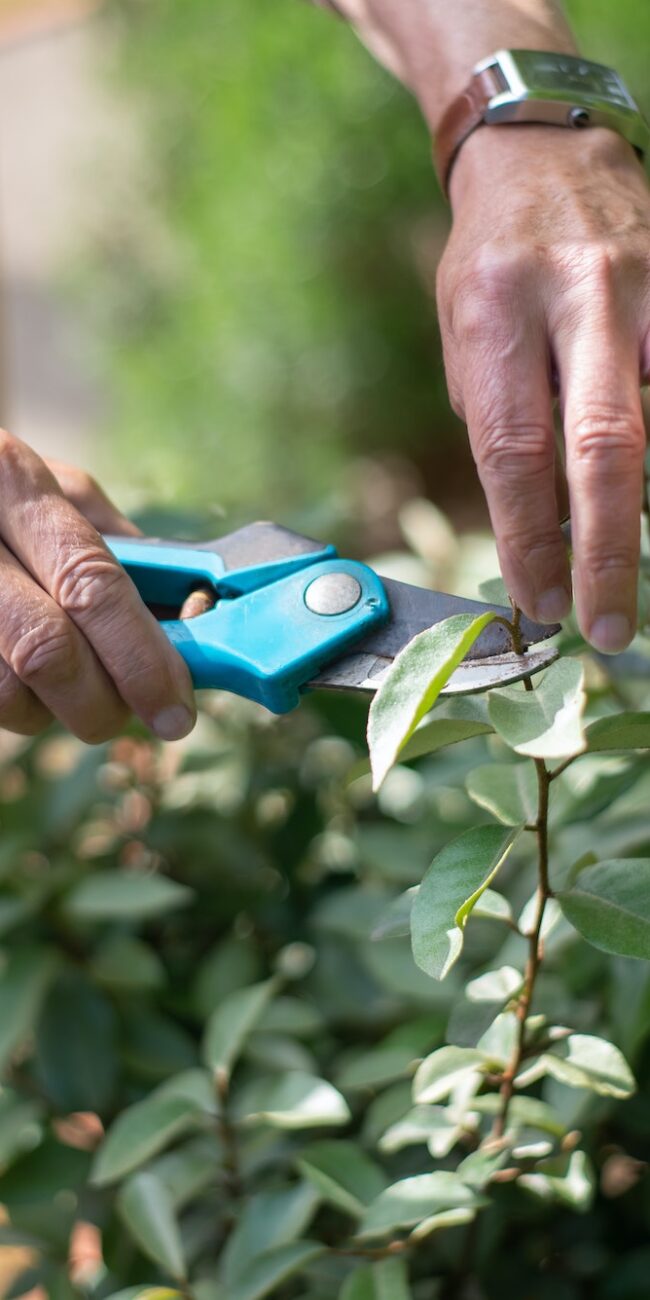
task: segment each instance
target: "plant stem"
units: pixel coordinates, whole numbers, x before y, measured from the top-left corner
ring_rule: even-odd
[[[242,1196],[242,1186],[237,1135],[229,1113],[229,1082],[226,1074],[217,1076],[216,1087],[220,1108],[217,1127],[223,1150],[223,1166],[225,1189],[230,1203],[223,1227],[223,1239],[226,1240],[236,1223],[235,1202]]]
[[[548,828],[549,795],[552,778],[543,760],[535,759],[538,788],[538,812],[536,824],[538,851],[538,878],[534,924],[529,937],[529,948],[522,991],[516,1007],[517,1027],[517,1036],[511,1059],[503,1075],[500,1091],[501,1107],[495,1119],[492,1132],[493,1137],[502,1137],[505,1131],[515,1080],[527,1051],[526,1040],[526,1024],[534,995],[535,985],[542,957],[542,944],[541,935],[546,905],[552,893],[549,881]],[[534,689],[527,681],[527,689]]]
[[[549,878],[548,823],[550,786],[555,773],[550,773],[542,759],[534,759],[537,778],[538,796],[537,816],[534,828],[537,840],[537,892],[534,924],[529,936],[529,947],[522,990],[516,1006],[517,1034],[511,1058],[503,1074],[500,1089],[501,1104],[493,1125],[492,1137],[501,1138],[505,1131],[516,1078],[527,1051],[526,1036],[526,1025],[534,994],[536,981],[542,957],[542,928],[546,905],[551,895]],[[513,615],[511,629],[512,642],[515,653],[522,653],[520,625],[521,611],[512,601]],[[530,692],[536,688],[528,677],[524,682],[524,688]]]

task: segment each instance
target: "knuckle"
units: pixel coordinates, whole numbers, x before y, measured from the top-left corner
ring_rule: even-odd
[[[530,527],[526,528],[522,527],[509,530],[507,537],[508,548],[528,567],[539,569],[553,568],[558,560],[558,556],[562,557],[562,550],[561,541],[556,531],[531,532]]]
[[[475,447],[477,459],[483,472],[489,475],[514,476],[523,484],[524,480],[530,481],[531,476],[545,478],[554,466],[554,449],[548,428],[544,423],[526,422],[511,420],[506,422],[491,421],[483,426],[475,435]]]
[[[455,287],[451,312],[454,330],[466,336],[484,330],[487,320],[494,324],[494,318],[507,309],[521,290],[521,286],[529,281],[532,267],[530,251],[487,245],[477,251],[465,267]],[[450,291],[444,277],[440,283],[445,285],[445,296],[449,301]]]
[[[635,467],[641,463],[645,450],[646,437],[642,421],[636,414],[603,407],[582,412],[573,422],[573,454],[576,461],[588,467],[592,464],[615,464],[623,468]]]
[[[584,243],[580,248],[572,251],[572,269],[583,279],[596,289],[609,289],[619,274],[638,264],[637,251],[622,242],[598,240]]]
[[[72,617],[92,613],[99,615],[106,610],[113,610],[124,590],[123,573],[113,558],[99,546],[74,551],[61,565],[57,574],[52,594],[59,605]]]
[[[21,633],[16,640],[8,657],[10,667],[19,679],[27,684],[46,678],[53,682],[69,681],[76,673],[77,661],[73,638],[64,620],[48,616]]]
[[[582,559],[584,567],[597,573],[602,578],[603,574],[614,575],[619,574],[627,576],[635,572],[638,562],[638,545],[620,538],[612,540],[607,544],[603,543],[593,545],[584,549]]]

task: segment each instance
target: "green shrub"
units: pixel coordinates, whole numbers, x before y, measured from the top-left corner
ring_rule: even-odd
[[[0,1241],[28,1246],[33,1262],[7,1295],[41,1284],[53,1298],[126,1296],[204,1300],[430,1300],[442,1296],[645,1297],[649,1205],[645,1180],[650,979],[650,881],[648,644],[642,637],[618,660],[593,659],[571,628],[562,635],[561,656],[536,682],[466,699],[432,698],[472,630],[453,620],[414,642],[375,698],[369,731],[378,795],[373,795],[363,736],[366,708],[348,698],[317,696],[279,721],[239,699],[208,695],[194,736],[164,749],[139,734],[90,750],[65,737],[2,741],[0,883],[3,975],[0,984],[0,1200],[8,1209]],[[80,1222],[100,1231],[104,1262],[69,1277],[70,1242]]]

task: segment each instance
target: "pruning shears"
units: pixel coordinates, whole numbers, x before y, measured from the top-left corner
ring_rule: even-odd
[[[220,688],[257,701],[278,715],[294,708],[308,688],[375,692],[396,656],[419,632],[457,613],[482,614],[489,610],[508,618],[510,610],[380,577],[367,564],[339,557],[335,548],[271,523],[260,521],[212,542],[200,544],[144,538],[108,537],[107,544],[133,580],[144,601],[162,621],[163,630],[189,666],[195,687]],[[553,661],[557,653],[553,647],[540,645],[559,630],[558,626],[539,625],[522,617],[520,628],[523,654],[513,653],[507,628],[496,622],[487,625],[443,690],[443,694],[470,694],[530,677]]]

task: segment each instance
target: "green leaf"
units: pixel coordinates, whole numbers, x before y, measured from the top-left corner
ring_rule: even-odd
[[[148,1172],[153,1173],[164,1185],[169,1193],[174,1210],[178,1212],[214,1183],[220,1175],[219,1160],[219,1145],[213,1134],[199,1136],[176,1148],[162,1155],[148,1165]]]
[[[403,1179],[390,1186],[371,1204],[362,1222],[358,1235],[363,1238],[383,1235],[418,1224],[437,1212],[462,1207],[471,1207],[478,1203],[474,1193],[454,1174],[443,1170]]]
[[[116,934],[107,939],[96,951],[92,960],[90,969],[95,979],[115,993],[157,989],[165,983],[165,971],[163,965],[153,947],[135,936],[124,934]]]
[[[217,1077],[227,1080],[248,1036],[256,1026],[278,986],[276,980],[272,979],[231,993],[212,1014],[206,1027],[203,1049],[204,1060]]]
[[[552,664],[535,690],[527,691],[514,686],[491,691],[488,698],[489,716],[495,728],[508,745],[519,754],[542,759],[562,759],[574,756],[584,751],[586,743],[582,722],[582,717],[585,701],[583,668],[577,659],[563,659]]]
[[[29,917],[36,908],[39,895],[35,893],[33,897],[22,897],[7,895],[0,896],[0,936],[3,936]]]
[[[535,1128],[559,1138],[566,1132],[566,1126],[551,1105],[536,1098],[514,1096],[511,1100],[508,1113],[509,1128],[517,1128],[526,1127]],[[498,1113],[502,1105],[502,1101],[497,1092],[478,1096],[472,1099],[472,1108],[482,1114],[494,1115]]]
[[[38,1076],[51,1100],[62,1113],[77,1111],[105,1112],[110,1106],[115,1088],[118,1065],[115,1016],[112,1006],[103,993],[76,972],[66,971],[53,985],[47,994],[39,1022],[36,1041],[36,1064]]]
[[[454,1146],[461,1130],[455,1118],[443,1106],[429,1105],[421,1105],[416,1107],[385,1131],[379,1142],[379,1149],[386,1154],[391,1154],[413,1145],[425,1145],[436,1158],[443,1159]]]
[[[22,1099],[19,1094],[13,1092],[7,1088],[0,1090],[0,1173],[17,1158],[38,1145],[42,1133],[43,1107],[41,1102]]]
[[[412,1081],[401,1081],[389,1086],[375,1097],[368,1105],[363,1118],[362,1137],[365,1142],[374,1147],[378,1145],[381,1136],[389,1126],[394,1124],[408,1113],[412,1105]]]
[[[122,1221],[135,1242],[146,1255],[177,1280],[184,1280],[186,1269],[182,1244],[169,1191],[153,1173],[142,1172],[129,1179],[118,1193],[117,1204]]]
[[[259,981],[263,973],[261,955],[251,940],[229,937],[219,941],[199,963],[193,981],[190,995],[193,1008],[200,1020],[204,1021],[217,1006],[236,989],[247,987]]]
[[[244,1053],[246,1061],[264,1073],[274,1070],[285,1072],[292,1070],[302,1070],[309,1073],[316,1068],[316,1061],[313,1052],[294,1037],[288,1035],[268,1034],[255,1029],[245,1046]]]
[[[473,916],[487,919],[508,922],[512,920],[512,911],[509,901],[496,891],[488,888],[482,894],[474,906]]]
[[[323,1032],[324,1020],[321,1012],[315,1005],[295,996],[282,996],[277,998],[265,1008],[257,1027],[265,1033],[288,1035],[309,1038]]]
[[[447,1097],[457,1085],[485,1067],[485,1057],[475,1048],[444,1046],[431,1054],[424,1060],[416,1072],[413,1088],[413,1099],[419,1103],[435,1103]]]
[[[414,1228],[410,1234],[410,1241],[419,1241],[437,1231],[465,1225],[472,1221],[476,1216],[477,1209],[482,1207],[483,1202],[478,1202],[473,1206],[455,1208],[438,1212],[424,1220]]]
[[[411,927],[413,956],[418,967],[433,978],[443,979],[458,958],[463,947],[463,930],[474,905],[492,881],[519,835],[521,828],[504,830],[500,826],[488,825],[468,830],[442,849],[426,872],[413,905]]]
[[[57,960],[54,953],[44,948],[30,948],[16,950],[11,956],[0,977],[0,1069],[4,1068],[13,1051],[32,1032],[49,985],[56,972]]]
[[[593,721],[586,729],[587,747],[590,753],[596,752],[630,750],[650,748],[650,712],[622,712]]]
[[[599,1094],[622,1098],[630,1096],[636,1089],[635,1080],[623,1055],[614,1044],[595,1036],[583,1034],[573,1034],[556,1045],[551,1052],[545,1054],[540,1058],[545,1071],[560,1082],[572,1087],[586,1088]]]
[[[491,1068],[505,1068],[512,1058],[517,1038],[517,1021],[514,1012],[508,1011],[498,1014],[491,1024],[482,1035],[477,1044],[477,1049]]]
[[[494,730],[488,718],[486,702],[479,697],[467,696],[445,701],[436,707],[430,718],[424,717],[406,743],[400,751],[400,761],[405,762],[435,753],[442,749],[481,735],[491,734]]]
[[[412,910],[419,886],[412,886],[394,899],[381,914],[372,931],[371,938],[375,941],[387,938],[404,937],[410,933]]]
[[[239,1212],[236,1226],[226,1245],[220,1260],[219,1277],[228,1293],[245,1273],[253,1260],[271,1250],[289,1243],[300,1237],[313,1217],[318,1204],[318,1196],[310,1183],[301,1183],[275,1191],[256,1193],[244,1204]]]
[[[465,995],[470,1002],[487,1002],[503,1004],[516,994],[522,986],[524,975],[512,966],[503,966],[498,969],[486,972],[467,983],[465,990]]]
[[[191,1068],[179,1072],[160,1084],[150,1098],[181,1098],[198,1110],[210,1115],[216,1115],[218,1108],[218,1102],[215,1094],[214,1083],[209,1071],[199,1068]]]
[[[356,1218],[362,1217],[366,1206],[382,1192],[386,1185],[386,1178],[378,1165],[372,1161],[357,1143],[343,1140],[317,1142],[303,1149],[298,1160],[298,1166],[302,1174],[311,1181],[323,1200],[339,1208]]]
[[[370,1265],[357,1268],[346,1280],[339,1294],[339,1300],[411,1300],[407,1266],[403,1259],[394,1258],[380,1261]]]
[[[494,618],[492,611],[477,617],[470,614],[457,614],[420,633],[397,656],[371,704],[368,721],[368,740],[373,778],[373,788],[377,790],[424,715],[431,709],[444,685],[484,629]]]
[[[378,1046],[360,1054],[350,1061],[344,1062],[336,1075],[336,1084],[345,1091],[359,1089],[374,1088],[393,1081],[412,1071],[420,1053],[406,1044],[396,1045]],[[427,1045],[431,1046],[431,1039]]]
[[[519,1180],[519,1184],[546,1201],[554,1201],[580,1212],[586,1212],[591,1206],[595,1194],[596,1182],[592,1168],[585,1152],[578,1150],[567,1156],[543,1163],[536,1172],[522,1175]]]
[[[221,1287],[212,1277],[193,1280],[191,1290],[191,1296],[192,1300],[228,1300],[228,1297]]]
[[[302,1071],[291,1071],[272,1080],[257,1080],[242,1098],[245,1105],[242,1116],[249,1122],[260,1123],[286,1130],[346,1124],[350,1118],[350,1112],[342,1095],[327,1081]]]
[[[284,1282],[302,1271],[324,1253],[325,1247],[316,1242],[306,1241],[299,1241],[280,1246],[258,1257],[250,1263],[248,1267],[228,1293],[228,1300],[261,1300],[270,1294]]]
[[[49,1212],[54,1222],[52,1226],[57,1223],[57,1211],[62,1211],[68,1228],[75,1211],[78,1195],[87,1181],[90,1159],[89,1153],[64,1145],[51,1137],[47,1137],[38,1147],[29,1151],[13,1164],[0,1178],[0,1202],[10,1213],[11,1218],[20,1226],[20,1216],[15,1214],[16,1209],[43,1204],[44,1212]],[[46,1239],[51,1240],[50,1225],[45,1221]],[[59,1195],[64,1193],[75,1192],[73,1197]],[[40,1227],[34,1230],[41,1236]]]
[[[471,799],[479,806],[484,808],[501,822],[510,826],[533,823],[537,817],[538,793],[537,777],[534,766],[529,762],[518,764],[506,764],[496,763],[483,766],[470,773],[466,780],[466,789]]]
[[[166,1147],[174,1139],[194,1126],[199,1111],[195,1103],[185,1097],[152,1095],[121,1112],[111,1126],[93,1164],[92,1181],[95,1185],[103,1185],[112,1182],[137,1168]]]
[[[121,1015],[123,1028],[122,1057],[129,1070],[141,1079],[158,1080],[196,1065],[196,1048],[194,1040],[178,1020],[161,1012],[148,1001],[133,999],[123,1006]]]
[[[650,858],[608,860],[581,870],[570,890],[557,892],[558,900],[566,917],[588,942],[605,952],[650,960]]]
[[[125,920],[142,921],[188,905],[194,897],[193,890],[164,876],[123,869],[99,871],[85,878],[68,893],[64,903],[64,911],[76,920],[87,921]]]
[[[488,1139],[476,1150],[472,1152],[461,1161],[455,1172],[466,1184],[476,1190],[481,1190],[489,1183],[494,1173],[504,1166],[510,1154],[510,1142],[504,1139],[494,1140]]]

